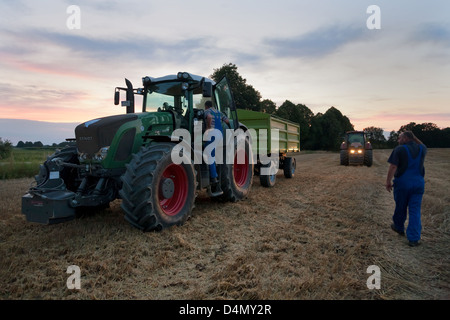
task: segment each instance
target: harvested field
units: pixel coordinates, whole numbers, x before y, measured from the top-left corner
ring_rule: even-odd
[[[422,209],[422,246],[410,248],[406,239],[393,232],[390,227],[394,204],[393,196],[384,189],[389,150],[375,150],[373,167],[344,167],[339,165],[339,154],[323,152],[311,153],[303,152],[297,156],[297,170],[294,179],[285,179],[280,170],[274,189],[263,188],[256,177],[249,198],[239,203],[216,203],[201,193],[197,198],[195,214],[185,225],[160,232],[145,233],[133,228],[124,220],[119,200],[114,202],[109,209],[84,216],[64,224],[46,226],[28,223],[21,213],[21,199],[32,179],[1,180],[0,188],[0,300],[27,299],[224,299],[318,300],[418,299],[429,300],[450,298],[449,222],[450,218],[450,149],[430,149],[426,162],[426,189]],[[79,265],[81,273],[81,289],[69,290],[65,284],[69,275],[65,272],[70,265]],[[369,290],[366,284],[368,278],[367,267],[377,265],[381,271],[381,288]]]

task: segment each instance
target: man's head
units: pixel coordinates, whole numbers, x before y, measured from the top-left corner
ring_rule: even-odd
[[[399,135],[398,140],[399,144],[405,144],[411,141],[413,141],[415,140],[415,136],[413,132],[409,131],[404,131],[406,132],[403,132]]]
[[[205,102],[205,109],[208,109],[212,107],[212,101],[209,100]]]

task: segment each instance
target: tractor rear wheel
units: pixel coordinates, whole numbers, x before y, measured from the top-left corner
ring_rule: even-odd
[[[284,176],[287,178],[293,178],[295,173],[296,167],[296,159],[291,157],[286,157],[284,161],[283,169],[284,171]]]
[[[144,231],[161,230],[174,225],[182,225],[191,215],[195,200],[196,188],[195,170],[190,160],[186,158],[180,165],[172,162],[171,153],[175,144],[161,142],[143,148],[136,154],[128,165],[125,173],[121,178],[123,185],[120,194],[122,201],[121,207],[125,212],[125,219],[133,226]]]
[[[244,143],[245,148],[237,148],[237,143],[234,149],[234,164],[225,164],[221,165],[221,187],[223,191],[223,195],[219,199],[226,201],[236,202],[245,198],[248,194],[252,186],[254,171],[251,146],[247,138]],[[224,159],[228,159],[225,156]]]

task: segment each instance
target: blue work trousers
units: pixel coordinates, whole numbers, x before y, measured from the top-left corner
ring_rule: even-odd
[[[393,219],[394,225],[398,231],[404,231],[404,225],[409,212],[409,219],[406,234],[409,241],[419,241],[421,236],[421,231],[422,227],[421,222],[421,207],[424,190],[424,182],[423,177],[413,177],[403,176],[397,179],[394,179],[394,199],[396,204]]]

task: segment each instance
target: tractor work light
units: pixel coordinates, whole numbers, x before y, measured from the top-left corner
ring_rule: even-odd
[[[147,77],[143,77],[142,80],[144,87],[146,84],[150,84],[151,82],[151,81],[150,77],[146,76]]]
[[[178,72],[177,77],[179,79],[183,79],[185,80],[192,79],[189,73],[185,72]]]
[[[87,160],[87,154],[85,153],[79,153],[78,156],[79,161],[82,162]]]

